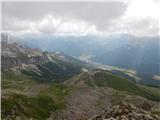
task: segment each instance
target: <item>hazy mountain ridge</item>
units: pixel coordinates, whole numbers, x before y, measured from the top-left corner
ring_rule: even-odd
[[[42,48],[43,50],[52,51],[62,51],[67,54],[69,55],[78,57],[83,59],[84,60],[96,62],[103,64],[127,69],[131,69],[135,70],[142,79],[140,82],[144,84],[151,85],[160,85],[159,81],[153,79],[154,74],[155,75],[159,75],[160,74],[159,65],[159,37],[137,37],[129,35],[119,35],[104,37],[91,36],[73,37],[58,37],[46,35],[42,36],[32,37],[34,36],[25,36],[25,38],[22,38],[23,43],[34,48]],[[38,42],[39,44],[36,43]]]
[[[23,46],[20,44],[16,42],[8,42],[7,40],[3,39],[1,43],[2,47],[2,71],[7,71],[11,69],[15,71],[16,72],[18,71],[24,74],[29,75],[32,77],[34,76],[37,79],[44,80],[46,75],[50,76],[52,78],[48,79],[51,80],[55,78],[68,76],[79,73],[81,69],[86,63],[79,60],[70,56],[68,56],[60,52],[50,53],[41,51],[37,49],[34,49]]]

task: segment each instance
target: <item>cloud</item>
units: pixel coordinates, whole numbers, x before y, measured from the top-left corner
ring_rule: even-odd
[[[158,10],[157,3],[147,2],[152,0],[146,0],[140,3],[136,0],[132,0],[131,2],[126,2],[122,1],[112,2],[2,2],[2,26],[3,30],[7,30],[21,34],[22,33],[44,33],[56,35],[100,35],[121,34],[125,33],[132,34],[136,36],[154,36],[158,35],[159,28],[156,13],[155,15],[155,10],[148,11],[149,14],[146,13],[148,6],[151,8],[154,7]],[[134,9],[136,12],[137,10],[140,12],[134,13]],[[144,2],[148,4],[143,4]],[[153,4],[150,6],[148,5]]]
[[[2,7],[3,10],[5,15],[11,16],[15,17],[15,16],[21,19],[38,19],[43,17],[47,14],[51,14],[59,16],[72,17],[80,19],[97,21],[101,20],[106,21],[106,19],[110,19],[119,17],[125,10],[126,6],[124,3],[120,2],[3,2]]]
[[[117,20],[115,20],[111,22],[109,27],[107,29],[108,32],[114,34],[121,34],[121,33],[125,34],[129,34],[137,36],[158,36],[159,34],[159,21],[151,18],[134,18],[130,17],[126,16],[128,17],[123,17]]]
[[[36,21],[30,21],[32,20],[25,21],[27,20],[9,19],[14,22],[5,21],[7,22],[5,28],[5,30],[10,31],[15,31],[14,33],[21,35],[25,33],[26,32],[28,34],[37,34],[42,33],[57,35],[88,35],[86,34],[96,35],[100,34],[100,31],[99,33],[94,25],[90,25],[83,21],[79,20],[72,19],[66,20],[60,17],[57,18],[52,16],[53,15],[47,15],[47,16],[40,20]],[[8,26],[10,27],[7,27]]]
[[[151,18],[155,19],[160,20],[160,14],[159,16],[158,11],[160,11],[160,1],[158,0],[131,0],[131,1],[128,5],[126,12],[126,16],[142,18]]]

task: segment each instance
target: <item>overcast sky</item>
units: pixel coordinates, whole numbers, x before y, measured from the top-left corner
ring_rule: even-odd
[[[2,2],[2,27],[4,31],[9,31],[18,35],[35,34],[42,34],[65,35],[103,35],[124,34],[131,34],[137,36],[157,36],[159,33],[159,18],[160,4],[159,0],[129,0],[129,3],[127,0],[107,2]]]

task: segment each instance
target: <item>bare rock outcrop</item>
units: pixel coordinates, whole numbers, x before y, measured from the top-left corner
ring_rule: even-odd
[[[105,111],[98,115],[96,115],[89,119],[87,120],[160,120],[160,116],[157,115],[152,113],[149,111],[144,110],[140,108],[138,108],[132,104],[125,104],[121,105],[114,105],[110,107],[106,110]]]

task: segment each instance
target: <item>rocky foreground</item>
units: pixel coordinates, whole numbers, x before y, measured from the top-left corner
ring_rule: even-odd
[[[94,116],[89,119],[90,120],[160,120],[160,116],[154,114],[149,111],[142,109],[138,108],[132,104],[126,104],[128,103],[121,105],[115,105],[110,107],[106,110],[100,114]]]

